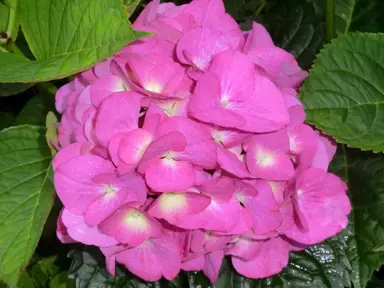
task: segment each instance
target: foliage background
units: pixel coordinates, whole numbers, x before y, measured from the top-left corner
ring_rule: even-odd
[[[145,283],[129,274],[123,269],[118,269],[117,277],[111,278],[105,270],[102,255],[95,249],[77,244],[69,245],[60,244],[55,235],[56,220],[61,207],[60,203],[53,195],[50,167],[51,155],[45,140],[47,112],[54,111],[54,94],[57,88],[68,82],[70,75],[89,67],[94,63],[112,54],[139,35],[132,32],[124,18],[124,10],[114,7],[123,14],[99,17],[100,23],[115,23],[110,32],[116,41],[112,43],[100,39],[100,50],[87,56],[83,50],[76,60],[63,58],[61,49],[50,51],[50,39],[38,39],[34,25],[26,25],[33,22],[32,10],[36,12],[36,17],[47,17],[45,7],[50,7],[50,1],[40,0],[29,0],[22,3],[14,0],[0,0],[0,31],[7,31],[10,20],[10,11],[17,11],[18,17],[8,39],[0,39],[0,51],[7,50],[13,54],[0,53],[0,129],[17,126],[0,132],[0,234],[0,276],[6,281],[0,283],[0,287],[56,287],[241,287],[384,287],[384,270],[377,272],[384,261],[384,214],[381,207],[384,203],[384,155],[349,147],[354,147],[380,152],[384,150],[384,120],[380,117],[384,100],[384,38],[383,34],[345,34],[349,32],[364,32],[375,33],[384,32],[384,1],[375,0],[224,0],[227,10],[239,23],[244,30],[250,29],[253,19],[264,24],[272,35],[275,44],[287,50],[296,56],[302,68],[311,69],[316,55],[325,47],[318,57],[304,86],[300,96],[307,109],[308,121],[338,139],[341,143],[331,169],[347,181],[353,208],[349,227],[338,235],[302,252],[291,253],[289,266],[278,275],[264,280],[248,280],[235,273],[228,262],[223,263],[219,280],[213,285],[200,273],[181,273],[176,280]],[[13,189],[17,179],[26,179],[34,173],[31,165],[37,165],[42,177],[37,183],[26,182],[24,189],[34,189],[38,186],[39,198],[44,197],[36,205],[47,206],[38,217],[34,211],[30,233],[34,230],[35,243],[42,234],[32,258],[18,259],[22,253],[12,246],[4,235],[11,232],[9,225],[20,225],[9,220],[9,205],[16,200],[16,209],[29,198],[17,200],[19,190]],[[39,77],[31,81],[31,76],[21,71],[30,65],[39,69],[50,61],[55,68],[59,61],[69,61],[61,70],[43,69]],[[124,4],[132,22],[148,1],[123,0]],[[119,1],[90,1],[103,12],[104,5],[120,5]],[[87,10],[82,0],[69,0],[79,12]],[[332,66],[343,67],[354,75],[333,74]],[[10,188],[14,198],[1,199]],[[76,41],[68,51],[76,54],[78,49]],[[7,174],[8,170],[20,165],[25,168],[10,171],[17,176]],[[26,64],[23,59],[16,55],[22,55],[35,62]],[[14,210],[18,213],[14,219],[24,221],[20,216],[24,211]],[[35,246],[28,241],[27,248],[33,252]],[[352,97],[359,109],[345,98]],[[30,151],[23,154],[15,153],[15,149]],[[348,82],[351,78],[359,83],[350,90],[354,82]],[[32,83],[42,79],[53,80],[49,82]],[[54,120],[50,116],[47,127],[51,127]],[[324,46],[337,36],[341,36],[330,45]],[[51,2],[62,5],[65,1],[54,0]],[[190,1],[174,0],[177,5]],[[10,81],[17,82],[22,80],[29,83],[4,83]],[[48,50],[41,50],[39,40]],[[350,49],[356,52],[347,56]],[[82,49],[89,47],[83,43]],[[18,31],[20,21],[22,30]]]

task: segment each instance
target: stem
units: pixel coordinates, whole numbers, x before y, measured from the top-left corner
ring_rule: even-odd
[[[335,34],[334,22],[335,18],[335,5],[334,0],[327,0],[326,4],[326,8],[327,12],[326,17],[327,30],[326,31],[327,40],[330,41],[334,38]]]
[[[254,14],[254,16],[259,16],[261,12],[262,12],[266,5],[267,4],[266,0],[263,0],[259,7]]]

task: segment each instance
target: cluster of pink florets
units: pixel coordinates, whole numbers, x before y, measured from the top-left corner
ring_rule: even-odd
[[[126,266],[129,271],[146,280],[172,279],[182,270],[203,270],[211,281],[215,281],[224,256],[228,254],[236,271],[249,278],[263,278],[279,272],[287,265],[289,252],[320,242],[345,228],[350,207],[345,184],[336,176],[326,172],[336,149],[334,142],[304,124],[305,114],[297,95],[297,88],[306,76],[291,54],[275,46],[264,27],[255,22],[251,31],[244,33],[225,11],[221,0],[195,0],[187,5],[160,4],[158,0],[148,4],[133,26],[138,30],[152,32],[154,36],[139,40],[127,46],[117,55],[76,76],[74,80],[60,89],[56,96],[56,106],[62,117],[58,129],[61,149],[54,159],[55,187],[64,207],[59,219],[57,234],[62,242],[79,242],[100,247],[105,256],[108,270],[114,275],[116,261]]]

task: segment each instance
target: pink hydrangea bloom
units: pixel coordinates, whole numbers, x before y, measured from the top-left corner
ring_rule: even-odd
[[[56,109],[62,116],[58,129],[60,149],[53,162],[55,188],[64,206],[57,223],[57,237],[64,243],[78,242],[99,247],[105,256],[108,271],[114,275],[116,261],[144,280],[155,281],[161,278],[174,279],[181,270],[191,271],[202,270],[212,282],[217,280],[223,257],[230,257],[237,272],[249,278],[263,278],[278,273],[287,265],[289,252],[302,249],[332,236],[346,227],[351,208],[346,192],[347,187],[339,178],[326,171],[337,149],[334,141],[305,124],[305,112],[297,96],[297,89],[307,74],[289,53],[275,46],[269,34],[262,25],[254,23],[252,30],[244,34],[234,20],[226,13],[221,0],[194,0],[189,4],[180,6],[155,0],[149,3],[133,25],[136,29],[151,32],[154,36],[138,40],[124,48],[116,55],[77,75],[73,81],[60,88],[56,95]]]

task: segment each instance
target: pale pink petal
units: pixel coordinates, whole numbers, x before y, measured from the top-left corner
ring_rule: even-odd
[[[138,118],[140,110],[140,95],[134,92],[117,92],[107,97],[100,106],[96,121],[95,129],[96,135],[101,145],[107,146],[109,141],[112,136],[118,133],[125,133],[138,128]]]
[[[115,237],[119,242],[133,246],[139,245],[151,237],[157,237],[162,235],[163,231],[161,225],[154,219],[145,212],[132,207],[128,204],[121,207],[114,212],[109,218],[99,225],[100,229],[106,234]]]
[[[102,247],[106,247],[115,245],[119,242],[113,237],[111,237],[101,232],[97,226],[93,227],[88,226],[85,221],[83,216],[75,214],[66,209],[64,209],[62,213],[62,219],[63,223],[67,228],[68,235],[75,240],[84,244],[89,245],[93,245]]]

